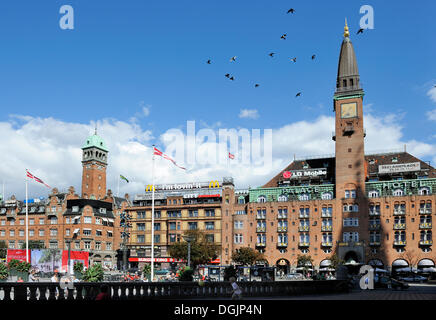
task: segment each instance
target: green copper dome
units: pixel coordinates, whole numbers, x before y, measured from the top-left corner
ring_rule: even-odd
[[[88,137],[83,147],[81,148],[83,149],[95,147],[107,152],[109,151],[105,143],[101,137],[96,134],[92,135],[93,136]]]

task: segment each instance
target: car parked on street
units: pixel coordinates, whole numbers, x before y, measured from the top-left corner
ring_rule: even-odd
[[[287,277],[286,275],[287,280],[303,280],[303,275],[299,273],[289,273],[291,274],[287,274]]]

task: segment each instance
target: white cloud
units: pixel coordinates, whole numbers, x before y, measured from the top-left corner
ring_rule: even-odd
[[[436,102],[436,86],[434,86],[434,87],[430,89],[427,93],[427,94],[433,102]]]
[[[434,109],[432,110],[427,112],[426,114],[429,120],[436,121],[436,109]]]
[[[239,114],[239,118],[243,118],[256,119],[259,117],[258,110],[254,109],[241,109]]]
[[[14,194],[20,199],[24,199],[25,173],[26,168],[49,185],[65,192],[69,186],[74,186],[79,195],[81,191],[81,149],[87,137],[94,132],[94,123],[87,124],[67,122],[55,119],[15,115],[0,124],[2,135],[0,142],[0,152],[3,156],[0,168],[0,183],[5,182],[6,196]],[[311,121],[300,121],[273,129],[272,146],[273,158],[271,167],[266,168],[254,161],[249,165],[242,164],[238,159],[230,160],[227,167],[227,159],[216,164],[200,163],[188,166],[188,171],[181,170],[165,159],[156,157],[156,183],[208,181],[212,179],[221,179],[226,176],[233,176],[237,188],[263,185],[293,160],[294,154],[298,157],[315,155],[334,154],[335,145],[331,138],[334,131],[334,117],[321,116]],[[109,150],[107,176],[107,188],[116,193],[120,173],[129,179],[130,184],[120,180],[120,195],[127,193],[132,195],[144,192],[144,186],[151,183],[151,149],[152,139],[160,141],[163,147],[162,151],[173,157],[172,153],[165,150],[170,143],[171,129],[157,137],[153,137],[152,132],[142,129],[138,124],[120,121],[115,119],[104,119],[97,122],[98,133],[105,141]],[[406,143],[408,152],[421,159],[436,162],[436,145],[404,138],[400,119],[389,115],[382,117],[365,114],[364,125],[366,129],[365,148],[366,152],[379,150],[402,149]],[[196,145],[197,160],[209,158],[219,148],[216,141],[206,141]],[[49,189],[35,182],[29,182],[29,197],[47,196]],[[185,158],[174,158],[179,165],[185,166]],[[186,131],[182,129],[181,138],[186,139]]]

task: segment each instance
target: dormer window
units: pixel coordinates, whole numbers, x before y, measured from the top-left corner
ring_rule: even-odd
[[[398,157],[393,157],[392,159],[392,163],[397,163],[398,161]]]
[[[370,165],[374,165],[375,163],[375,159],[370,159],[369,162]]]
[[[99,212],[105,214],[106,212],[106,208],[101,208],[100,207]]]
[[[72,208],[72,212],[79,212],[79,206],[73,206]]]

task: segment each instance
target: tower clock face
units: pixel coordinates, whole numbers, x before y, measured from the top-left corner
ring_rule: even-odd
[[[341,118],[352,118],[357,117],[357,103],[355,102],[351,103],[345,103],[341,105]]]

